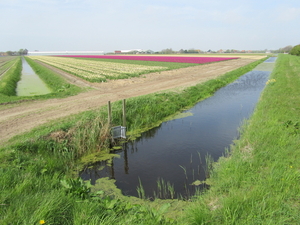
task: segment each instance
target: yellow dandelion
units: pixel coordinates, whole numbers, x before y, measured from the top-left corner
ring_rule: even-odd
[[[39,224],[45,224],[46,223],[45,220],[41,220],[40,219]]]

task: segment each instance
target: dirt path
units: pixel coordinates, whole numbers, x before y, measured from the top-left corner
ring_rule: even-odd
[[[93,90],[73,96],[62,99],[58,99],[40,100],[15,104],[0,106],[0,145],[14,136],[29,131],[33,128],[49,121],[96,108],[107,104],[107,101],[114,101],[170,89],[192,86],[216,77],[257,60],[257,58],[241,58],[239,59],[226,61],[174,70],[148,74],[139,78],[134,78],[122,80],[110,81],[106,83],[90,83],[77,78],[74,76],[53,68],[58,73],[67,78],[70,82],[80,86],[86,86],[93,87]]]

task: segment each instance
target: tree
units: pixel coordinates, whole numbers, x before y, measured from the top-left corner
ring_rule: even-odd
[[[295,46],[291,49],[290,53],[291,55],[295,55],[300,56],[300,44]]]
[[[171,49],[173,48],[166,48],[168,49],[163,49],[161,52],[161,53],[166,54],[171,54],[176,53]]]
[[[12,56],[14,54],[12,53],[14,52],[10,51],[5,52],[8,54],[6,55]]]
[[[283,53],[289,53],[293,47],[294,46],[288,45],[290,46],[287,46],[281,49]]]
[[[25,50],[22,49],[21,48],[18,52],[19,55],[23,55],[23,51]]]
[[[26,49],[20,49],[18,52],[19,55],[27,55],[28,54],[28,50]]]

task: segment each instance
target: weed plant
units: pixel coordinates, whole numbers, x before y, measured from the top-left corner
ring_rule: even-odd
[[[209,181],[212,185],[210,190],[204,195],[198,197],[198,201],[188,209],[185,219],[190,224],[299,224],[300,218],[300,208],[299,199],[300,187],[299,183],[300,171],[300,138],[299,123],[300,81],[299,77],[300,71],[300,57],[280,54],[276,62],[275,68],[256,108],[251,118],[244,126],[241,137],[229,151],[227,157],[221,158],[212,171]]]

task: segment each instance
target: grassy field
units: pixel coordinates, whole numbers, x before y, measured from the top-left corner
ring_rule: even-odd
[[[102,181],[95,192],[95,187],[91,187],[76,176],[81,167],[81,163],[100,159],[100,157],[107,157],[101,153],[107,153],[110,135],[105,107],[97,111],[90,111],[48,124],[33,130],[25,135],[14,137],[6,146],[2,146],[0,153],[0,224],[37,224],[44,221],[48,224],[130,224],[157,224],[183,224],[178,222],[178,217],[182,212],[182,208],[187,206],[187,201],[161,201],[157,200],[153,203],[123,196],[114,192],[106,191],[106,186]],[[199,101],[210,96],[218,89],[236,79],[240,76],[253,69],[261,60],[226,74],[214,80],[188,88],[180,93],[174,92],[160,93],[128,99],[127,104],[127,124],[130,131],[140,131],[156,125],[168,116],[194,104]],[[120,124],[121,118],[121,102],[114,102],[113,123]],[[167,215],[172,215],[171,219],[165,216],[166,210],[169,210]],[[142,113],[143,117],[136,115]]]
[[[19,57],[11,56],[7,56],[3,57],[0,57],[0,78],[1,80],[1,75],[5,72],[15,63],[18,58]]]
[[[300,101],[300,57],[280,54],[275,67],[253,115],[244,127],[241,138],[231,149],[226,157],[222,158],[215,165],[210,178],[207,182],[212,186],[207,193],[199,197],[186,212],[185,220],[190,224],[294,224],[299,224],[300,218],[300,146],[300,126],[299,115],[300,109],[299,105]]]

